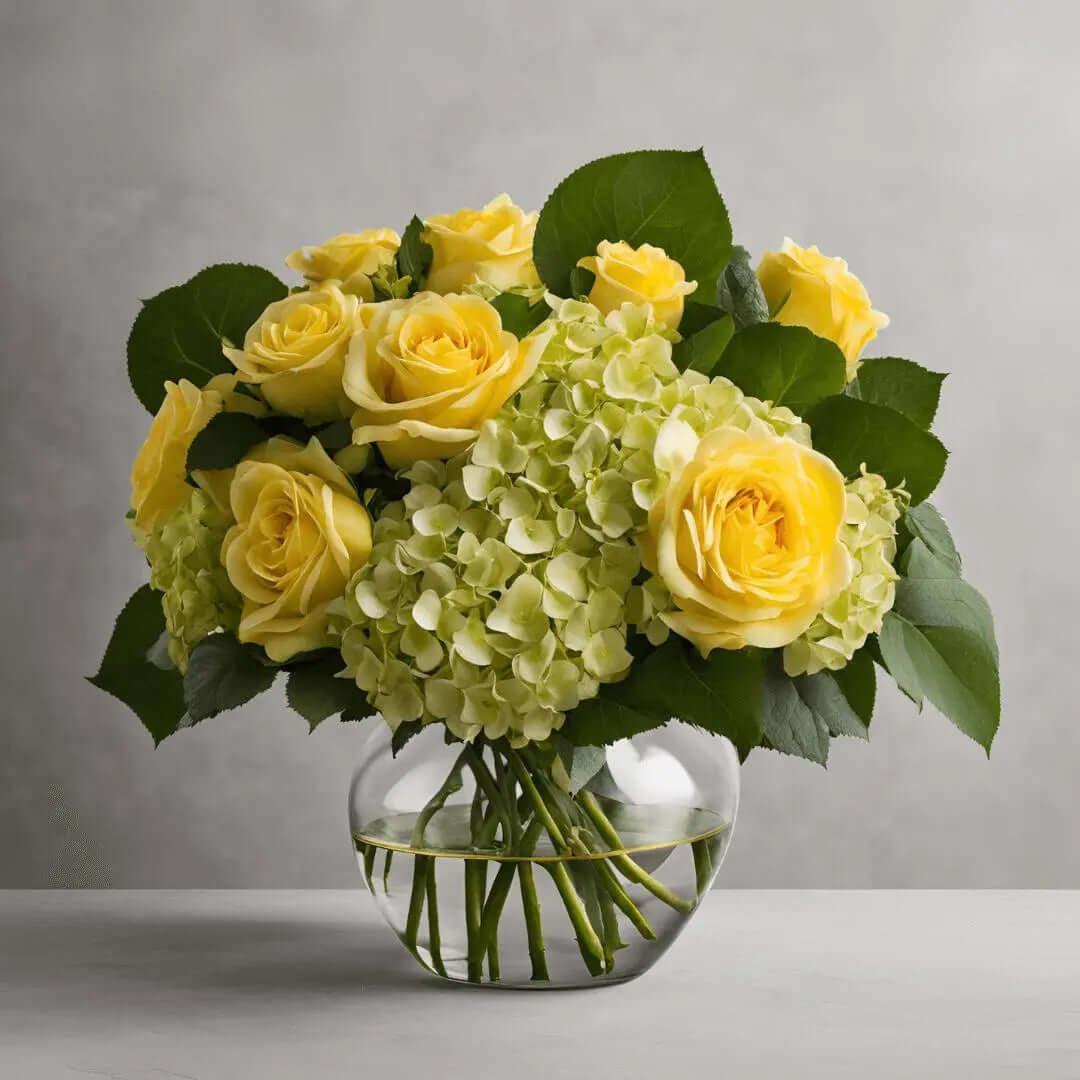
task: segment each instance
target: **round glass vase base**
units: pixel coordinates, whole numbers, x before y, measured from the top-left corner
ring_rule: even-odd
[[[567,989],[613,985],[638,977],[653,965],[682,932],[714,882],[729,845],[738,805],[738,759],[730,742],[694,728],[675,724],[605,748],[603,762],[582,788],[567,792],[557,785],[539,756],[495,744],[473,747],[445,744],[440,730],[424,731],[392,758],[387,735],[375,734],[352,784],[350,812],[356,860],[379,911],[405,947],[425,970],[449,982],[500,989]]]

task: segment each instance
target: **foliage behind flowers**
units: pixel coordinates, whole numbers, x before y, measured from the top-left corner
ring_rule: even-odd
[[[298,248],[287,262],[305,278],[290,290],[266,270],[238,264],[213,267],[146,302],[133,327],[127,356],[134,391],[156,418],[133,475],[133,530],[149,560],[156,605],[141,591],[122,612],[95,683],[135,709],[156,740],[249,699],[287,673],[289,703],[314,726],[332,715],[355,720],[380,712],[400,744],[426,724],[445,724],[448,739],[573,753],[679,719],[730,737],[743,756],[759,745],[825,763],[831,736],[868,734],[878,669],[889,673],[916,704],[928,700],[988,750],[1000,716],[996,644],[986,602],[960,577],[960,559],[944,521],[926,500],[944,472],[946,450],[930,431],[943,377],[907,359],[861,355],[886,321],[846,263],[789,241],[754,264],[732,241],[727,212],[701,152],[646,151],[597,160],[561,182],[536,216],[501,195],[484,207],[413,218],[402,232],[371,227]]]

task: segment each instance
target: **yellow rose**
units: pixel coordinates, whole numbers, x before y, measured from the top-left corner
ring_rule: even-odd
[[[365,328],[353,341],[346,364],[343,387],[356,406],[352,419],[354,445],[377,442],[389,465],[398,468],[422,458],[448,458],[474,440],[480,428],[534,372],[551,332],[542,331],[521,341],[503,329],[498,311],[481,297],[425,292],[405,300],[365,306]]]
[[[668,420],[659,432],[655,451],[658,467],[671,473],[668,489],[650,510],[648,530],[643,543],[646,565],[664,581],[679,611],[663,616],[665,622],[707,655],[713,648],[738,649],[748,645],[776,649],[791,642],[808,628],[821,609],[847,584],[851,573],[850,557],[839,536],[845,509],[845,480],[830,459],[757,423],[748,431],[726,426],[699,437],[685,421]]]
[[[196,435],[221,411],[244,412],[257,416],[266,412],[261,403],[235,390],[237,379],[234,375],[217,375],[201,390],[188,380],[165,383],[165,398],[151,425],[149,433],[134,462],[131,473],[131,506],[134,512],[134,524],[138,530],[149,531],[162,524],[189,495],[191,488],[186,481],[188,451]],[[213,483],[201,484],[214,496]],[[208,478],[208,474],[196,473],[196,479]]]
[[[288,266],[302,274],[308,283],[334,282],[345,292],[354,294],[366,301],[373,301],[374,295],[370,279],[381,268],[393,262],[400,244],[400,237],[391,228],[368,229],[356,234],[340,234],[320,245],[304,246],[290,254],[286,260]]]
[[[872,308],[869,295],[859,279],[849,271],[845,260],[823,255],[816,246],[801,248],[785,237],[781,252],[764,253],[756,272],[771,311],[777,311],[772,320],[782,324],[804,326],[820,337],[833,341],[844,352],[850,381],[856,375],[859,357],[864,348],[889,322],[887,315]]]
[[[360,322],[361,300],[331,284],[309,291],[293,294],[268,306],[246,335],[243,349],[224,348],[225,354],[237,368],[243,381],[259,385],[264,398],[274,410],[312,422],[325,422],[348,417],[351,405],[342,388],[341,380],[349,344]]]
[[[676,330],[682,316],[685,296],[696,290],[697,282],[686,282],[684,268],[660,248],[645,243],[636,249],[622,240],[618,242],[600,241],[596,255],[582,258],[577,265],[590,271],[596,276],[588,300],[604,314],[619,309],[623,303],[650,304],[657,322]]]
[[[471,284],[484,281],[502,292],[517,287],[537,287],[540,283],[532,258],[532,246],[538,213],[527,214],[503,193],[479,210],[468,208],[426,219],[423,239],[433,248],[433,260],[425,288],[438,293],[454,293]]]
[[[238,634],[240,641],[261,644],[272,661],[283,662],[300,653],[333,644],[327,630],[327,607],[343,594],[350,577],[367,561],[371,550],[371,522],[345,474],[330,459],[314,437],[306,447],[280,436],[262,445],[237,466],[229,493],[236,524],[226,533],[221,555],[229,579],[244,600]]]

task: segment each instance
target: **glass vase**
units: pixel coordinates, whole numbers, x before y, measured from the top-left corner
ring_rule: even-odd
[[[513,749],[503,740],[474,745],[446,744],[442,725],[426,728],[393,756],[389,729],[374,723],[349,792],[350,823],[358,864],[380,911],[408,951],[427,970],[450,981],[511,988],[554,988],[617,983],[635,977],[651,967],[681,932],[713,884],[730,842],[739,800],[739,765],[731,742],[679,722],[575,757],[569,771],[533,747]]]

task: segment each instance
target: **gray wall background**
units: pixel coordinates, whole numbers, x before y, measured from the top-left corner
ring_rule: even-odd
[[[574,166],[606,153],[644,146],[705,146],[741,241],[757,253],[788,235],[847,257],[893,322],[878,348],[951,371],[937,427],[954,454],[938,498],[964,550],[968,575],[995,605],[1003,659],[1004,721],[991,761],[934,713],[919,715],[886,689],[870,744],[838,742],[828,770],[761,752],[746,765],[740,830],[722,880],[733,886],[1080,886],[1080,719],[1076,712],[1078,575],[1076,306],[1080,109],[1075,59],[1080,22],[1072,4],[630,3],[16,3],[0,2],[2,451],[3,716],[0,733],[0,886],[340,886],[355,883],[343,808],[359,732],[327,724],[313,736],[279,703],[246,708],[171,739],[156,752],[133,716],[81,680],[96,667],[114,615],[144,573],[124,526],[129,464],[149,421],[126,386],[123,345],[139,300],[215,261],[249,260],[278,270],[291,248],[343,231],[482,202],[504,188],[532,207]]]

